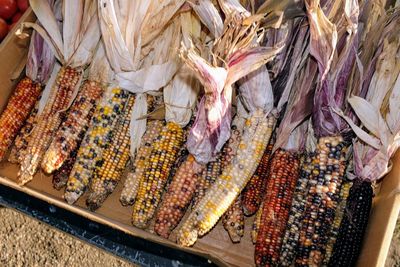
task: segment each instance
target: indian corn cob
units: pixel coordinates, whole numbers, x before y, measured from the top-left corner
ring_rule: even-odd
[[[20,163],[21,155],[23,155],[27,148],[29,141],[30,135],[33,129],[37,122],[37,116],[39,105],[39,98],[36,103],[24,125],[19,132],[17,136],[14,141],[14,144],[11,149],[9,156],[8,161],[12,163]]]
[[[265,116],[262,110],[258,109],[245,123],[246,127],[237,152],[231,163],[223,172],[207,192],[205,196],[190,214],[180,230],[178,236],[178,243],[185,246],[193,245],[199,236],[206,234],[213,227],[239,194],[253,174],[269,141],[276,120],[274,116]]]
[[[32,81],[29,77],[24,77],[18,84],[13,94],[9,100],[7,105],[0,117],[0,161],[3,160],[9,148],[17,134],[20,129],[28,117],[36,102],[41,92],[42,88],[40,84]]]
[[[83,85],[75,100],[70,108],[65,120],[61,125],[44,156],[41,166],[44,171],[49,174],[61,167],[64,162],[69,156],[73,150],[75,150],[83,138],[86,132],[96,104],[103,92],[103,88],[99,83],[92,81],[86,81]]]
[[[132,223],[139,228],[145,228],[150,220],[153,216],[159,203],[171,168],[175,161],[180,148],[183,142],[183,129],[177,124],[173,122],[168,122],[162,129],[153,145],[153,148],[148,161],[146,163],[145,171],[142,178],[141,178],[135,203],[134,203],[133,208]]]
[[[302,225],[300,230],[299,245],[297,252],[296,265],[303,266],[315,265],[317,266],[321,264],[325,253],[327,238],[334,220],[335,212],[339,199],[339,194],[346,165],[345,156],[346,146],[341,136],[334,136],[332,137],[323,137],[319,138],[315,156],[312,163],[313,167],[309,182],[310,184],[309,192],[306,199],[306,204],[302,221]]]
[[[251,234],[252,243],[255,244],[257,240],[257,238],[258,232],[260,228],[262,215],[263,207],[263,203],[261,203],[259,208],[256,213],[254,217],[254,220],[252,225]]]
[[[28,145],[27,152],[21,160],[21,168],[18,174],[18,183],[21,185],[25,184],[31,180],[38,169],[41,161],[45,152],[61,122],[63,114],[67,108],[72,99],[74,90],[78,83],[81,77],[82,71],[81,69],[74,69],[70,67],[62,67],[59,71],[55,82],[54,82],[50,96],[42,113],[41,114],[37,124],[31,134],[32,136]]]
[[[119,88],[108,88],[105,92],[93,116],[88,130],[78,151],[77,158],[68,180],[64,197],[68,203],[72,204],[83,194],[89,184],[96,166],[102,158],[102,153],[108,146],[112,138],[113,130],[116,124],[118,116],[122,111],[128,96],[127,92]]]
[[[233,243],[239,243],[244,234],[244,216],[242,203],[241,199],[241,195],[239,195],[222,217],[222,222],[225,229],[228,233]]]
[[[75,150],[71,152],[70,156],[66,159],[60,168],[55,171],[54,171],[52,180],[53,186],[55,189],[60,190],[64,187],[66,186],[69,176],[71,172],[76,159],[78,148],[75,149]]]
[[[339,266],[337,267],[346,266],[354,266],[357,261],[362,245],[363,238],[365,233],[372,204],[373,190],[370,182],[362,182],[356,181],[351,188],[344,213],[343,219],[339,229],[338,234],[328,266]]]
[[[184,215],[188,206],[189,205],[195,190],[195,186],[198,179],[204,169],[204,165],[197,163],[193,156],[189,155],[186,159],[180,166],[172,180],[164,197],[161,205],[156,215],[155,225],[154,229],[157,234],[165,238],[168,238],[172,230],[177,226]]]
[[[344,181],[341,188],[339,202],[335,212],[335,216],[332,227],[331,231],[328,236],[330,237],[326,246],[326,251],[324,257],[323,266],[327,266],[329,262],[332,255],[333,250],[333,246],[335,245],[340,228],[341,223],[343,218],[348,197],[350,189],[352,185],[352,182],[346,181]]]
[[[255,172],[243,191],[242,194],[242,201],[244,213],[246,216],[250,216],[257,212],[263,197],[268,176],[269,161],[273,147],[273,143],[270,143],[267,147]]]
[[[196,185],[195,193],[192,202],[192,209],[197,205],[202,198],[203,198],[207,191],[219,176],[224,168],[228,166],[234,157],[238,148],[241,139],[242,133],[242,128],[237,126],[235,121],[234,121],[231,128],[231,135],[226,144],[223,146],[222,151],[217,154],[216,160],[208,163],[206,168],[201,177],[200,176]]]
[[[137,192],[139,185],[140,180],[145,170],[145,166],[150,156],[152,149],[152,145],[159,133],[163,126],[162,122],[158,120],[153,120],[148,122],[147,128],[145,133],[142,138],[141,145],[136,155],[132,171],[127,175],[122,192],[121,191],[120,201],[124,206],[129,205],[133,205]]]
[[[263,208],[261,216],[261,223],[258,230],[255,248],[255,262],[257,266],[279,266],[279,258],[282,241],[288,218],[293,195],[299,173],[300,165],[298,154],[282,149],[278,149],[272,156],[270,164],[269,178],[266,188],[266,194],[263,201]]]
[[[93,178],[92,178],[90,186],[90,193],[86,201],[86,203],[90,210],[94,210],[100,207],[107,197],[107,196],[113,192],[119,181],[128,162],[130,155],[130,133],[129,128],[132,110],[135,102],[135,97],[131,94],[124,108],[123,113],[118,119],[110,145],[105,150],[102,156],[102,160],[97,163]]]
[[[289,216],[287,226],[282,242],[282,246],[280,254],[280,265],[285,266],[292,266],[296,256],[296,251],[298,244],[302,218],[303,218],[306,202],[306,198],[308,191],[309,186],[308,182],[310,178],[313,166],[314,158],[314,154],[306,152],[307,154],[302,157],[301,161],[301,165],[299,175],[293,195],[292,204],[290,208]]]

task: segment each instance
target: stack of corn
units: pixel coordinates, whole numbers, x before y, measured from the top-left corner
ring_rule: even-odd
[[[270,143],[265,150],[260,162],[255,172],[245,188],[242,193],[242,200],[244,212],[245,216],[250,216],[254,214],[258,211],[264,195],[265,187],[267,183],[269,167],[269,162],[273,147],[273,142]]]
[[[258,231],[256,235],[255,254],[255,261],[257,266],[275,266],[280,265],[280,252],[289,216],[290,208],[300,169],[300,154],[303,149],[305,141],[306,123],[303,123],[294,130],[286,141],[282,142],[280,138],[286,138],[282,136],[277,137],[277,143],[284,143],[283,147],[275,147],[276,150],[271,157],[268,172],[269,177],[265,189],[266,193],[263,199],[262,208],[257,214],[256,221],[260,219],[260,225],[256,226]],[[287,127],[282,123],[280,127]]]
[[[193,195],[198,177],[202,174],[204,167],[203,165],[197,163],[192,155],[189,155],[185,161],[181,165],[177,171],[163,199],[163,201],[156,215],[155,225],[154,229],[157,234],[165,238],[168,238],[171,232],[178,224],[185,213],[187,206],[189,205]]]
[[[108,146],[104,151],[102,155],[102,159],[96,164],[96,168],[90,186],[90,192],[88,197],[86,203],[90,210],[94,210],[100,207],[105,200],[107,196],[113,192],[120,179],[123,172],[129,159],[130,138],[129,125],[132,111],[135,100],[134,96],[130,95],[127,100],[121,116],[120,115],[113,131],[113,136]]]
[[[88,1],[87,3],[81,2],[69,2],[63,6],[63,16],[79,13],[70,20],[63,20],[64,24],[63,39],[59,29],[54,28],[54,24],[48,22],[46,15],[50,9],[49,4],[45,1],[33,1],[32,7],[38,17],[39,21],[43,22],[45,29],[41,29],[38,33],[46,33],[45,38],[56,53],[56,57],[61,61],[62,65],[52,86],[51,92],[43,111],[38,119],[37,125],[31,133],[32,137],[28,145],[27,152],[21,162],[21,168],[18,174],[18,184],[24,184],[32,180],[34,175],[37,171],[44,155],[62,121],[62,118],[74,99],[79,88],[83,73],[83,66],[87,65],[91,59],[100,37],[99,26],[97,22],[96,10],[96,3]],[[80,24],[78,28],[74,26],[78,19]],[[88,18],[81,21],[81,17]],[[72,25],[64,25],[69,22]],[[37,24],[35,28],[40,28]]]
[[[29,142],[30,134],[36,124],[39,105],[39,99],[36,103],[24,125],[19,132],[14,141],[14,144],[11,149],[9,154],[8,161],[12,163],[20,163],[20,159],[24,157],[22,156],[26,150]]]
[[[162,122],[158,120],[153,120],[148,123],[147,127],[146,132],[143,137],[141,145],[136,155],[135,160],[133,164],[133,170],[127,175],[122,192],[120,198],[122,205],[133,205],[137,192],[140,180],[145,170],[145,165],[149,158],[152,148],[152,146],[159,134],[159,133],[163,126]]]
[[[98,164],[102,159],[103,152],[109,145],[113,137],[113,132],[118,118],[121,113],[128,98],[129,93],[119,88],[108,87],[105,91],[101,100],[95,111],[90,123],[90,126],[84,138],[78,151],[76,160],[68,180],[64,197],[68,203],[72,204],[83,194],[89,185],[95,169]]]

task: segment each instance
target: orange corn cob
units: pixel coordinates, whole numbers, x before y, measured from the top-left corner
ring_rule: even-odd
[[[233,243],[239,243],[244,234],[244,216],[241,198],[240,194],[224,215],[222,219],[223,225],[225,229],[228,233]]]
[[[8,161],[12,163],[20,163],[20,160],[22,156],[25,152],[29,143],[30,135],[33,129],[37,122],[37,116],[39,105],[40,96],[39,98],[36,102],[35,106],[32,110],[28,118],[15,139],[14,144],[11,149],[9,156]]]
[[[137,192],[139,185],[140,180],[145,170],[145,165],[150,156],[151,151],[153,142],[154,142],[163,126],[162,122],[158,120],[148,121],[147,129],[142,139],[140,148],[139,148],[134,161],[133,166],[133,170],[127,175],[122,192],[121,191],[120,201],[124,206],[129,205],[133,205]]]
[[[75,150],[83,138],[90,122],[96,104],[99,98],[101,97],[103,90],[102,86],[96,82],[92,81],[84,82],[84,84],[71,107],[65,120],[61,125],[44,156],[41,166],[44,171],[49,174],[61,167],[64,162],[69,156],[73,150]]]
[[[254,221],[253,221],[251,233],[251,237],[253,244],[255,244],[257,240],[257,238],[258,232],[260,228],[262,215],[263,207],[263,203],[261,203],[259,208],[256,213],[254,217]]]
[[[68,158],[69,159],[65,160],[61,167],[55,171],[54,170],[52,182],[55,189],[60,190],[64,187],[66,186],[68,179],[73,167],[74,163],[75,163],[78,149],[75,149]]]
[[[139,228],[145,228],[150,220],[153,216],[161,200],[161,196],[168,178],[170,170],[177,158],[181,146],[183,142],[183,130],[179,125],[173,122],[168,122],[163,128],[153,145],[153,148],[149,159],[146,164],[145,171],[142,178],[141,178],[135,203],[134,203],[133,208],[132,223]]]
[[[299,174],[300,166],[299,157],[295,154],[282,149],[278,149],[272,157],[270,165],[270,179],[268,180],[261,218],[261,224],[258,231],[255,249],[255,261],[257,266],[278,266],[280,258],[280,249],[288,218],[293,194]]]
[[[242,201],[244,213],[246,216],[250,216],[257,212],[263,197],[268,176],[269,161],[273,147],[273,143],[270,143],[267,147],[255,172],[243,191],[242,194]]]
[[[203,165],[197,163],[192,155],[189,155],[186,160],[181,165],[173,178],[161,205],[161,206],[156,215],[156,220],[154,229],[157,234],[165,238],[168,238],[171,232],[179,223],[185,213],[194,193],[196,182],[204,169]]]
[[[25,184],[31,180],[38,169],[44,154],[48,147],[56,131],[60,125],[64,111],[65,111],[72,99],[74,90],[80,79],[82,71],[68,67],[62,67],[58,73],[55,83],[53,85],[51,94],[41,115],[36,126],[32,132],[32,136],[28,145],[27,152],[23,159],[21,161],[21,168],[18,174],[18,183],[21,185]]]
[[[0,117],[0,161],[3,160],[9,148],[17,134],[20,129],[28,117],[36,102],[40,94],[42,89],[39,83],[34,83],[30,78],[26,77],[18,83],[18,84],[5,109]]]
[[[111,144],[107,147],[102,156],[102,160],[96,164],[96,168],[90,186],[90,192],[88,197],[86,203],[90,210],[94,210],[100,207],[107,197],[107,196],[113,192],[119,181],[129,159],[130,155],[130,133],[129,128],[132,110],[134,105],[135,99],[134,95],[130,95],[124,108],[123,113],[119,118],[116,127],[115,127]]]

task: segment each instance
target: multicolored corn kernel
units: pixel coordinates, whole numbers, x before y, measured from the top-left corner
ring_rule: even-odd
[[[298,245],[301,223],[304,213],[306,202],[306,197],[308,193],[309,186],[308,182],[311,176],[315,154],[311,153],[306,153],[301,159],[299,177],[297,181],[293,196],[292,203],[289,214],[287,225],[283,239],[282,244],[280,255],[280,266],[292,266],[294,262],[296,256],[296,252]]]
[[[196,185],[194,196],[192,202],[192,209],[196,206],[206,193],[206,192],[211,186],[222,172],[223,169],[230,164],[236,153],[242,136],[242,129],[239,129],[237,125],[233,124],[231,128],[231,135],[227,142],[223,147],[221,151],[216,155],[216,160],[208,163],[206,169],[203,173],[201,177],[200,176]]]
[[[87,130],[97,102],[100,98],[103,92],[103,87],[98,83],[93,81],[85,82],[69,110],[65,120],[62,123],[44,156],[41,166],[44,171],[49,174],[61,167],[63,163],[67,160],[72,151],[75,150],[83,138]]]
[[[146,163],[150,156],[152,150],[152,146],[159,134],[163,126],[163,122],[157,120],[153,120],[148,122],[146,131],[142,138],[141,145],[136,155],[132,171],[128,173],[124,185],[120,198],[120,202],[125,206],[129,205],[133,205],[139,187],[139,183],[145,170]]]
[[[117,125],[116,125],[111,143],[105,150],[102,156],[102,160],[97,163],[93,178],[92,178],[90,186],[90,192],[88,197],[86,203],[90,210],[95,210],[100,207],[107,197],[109,195],[113,192],[118,183],[129,160],[130,154],[130,133],[129,128],[132,110],[134,105],[135,99],[134,95],[130,95],[124,108],[123,113],[118,119]]]
[[[251,234],[252,243],[254,244],[257,242],[257,238],[261,223],[261,221],[263,210],[263,203],[261,203],[259,208],[256,213],[254,217],[254,220],[252,225]]]
[[[235,243],[241,242],[240,241],[244,234],[244,216],[241,198],[241,196],[239,195],[222,217],[222,221],[224,228],[228,233],[232,242]]]
[[[127,100],[129,93],[119,88],[108,88],[103,95],[100,103],[97,107],[93,116],[88,130],[78,151],[77,158],[70,175],[64,196],[65,200],[70,204],[74,203],[85,191],[90,182],[96,167],[102,159],[102,155],[104,151],[109,145],[112,140],[114,128]]]
[[[340,196],[340,190],[346,165],[345,154],[347,149],[342,137],[338,136],[332,137],[323,137],[318,140],[315,156],[312,164],[313,166],[309,183],[310,185],[303,217],[299,240],[299,246],[297,250],[296,265],[300,266],[321,265],[326,249],[329,234],[334,220],[336,208],[338,204]]]
[[[55,134],[62,121],[65,111],[72,100],[74,91],[80,80],[82,73],[82,69],[74,69],[70,67],[62,67],[59,71],[56,79],[54,83],[48,100],[38,120],[36,127],[33,129],[26,153],[21,160],[21,168],[18,174],[18,184],[23,185],[32,180],[39,167],[43,157]]]
[[[192,155],[189,155],[185,161],[180,166],[172,180],[164,197],[161,205],[157,212],[154,230],[159,235],[165,238],[168,238],[172,230],[177,226],[184,215],[188,206],[189,205],[195,190],[195,186],[199,176],[201,175],[204,169],[204,165],[198,164]]]
[[[156,209],[160,203],[162,194],[169,175],[170,170],[174,163],[177,157],[177,155],[183,143],[183,130],[179,125],[173,122],[168,122],[162,129],[157,139],[153,144],[153,148],[149,159],[146,163],[145,171],[142,178],[141,178],[135,202],[133,206],[132,224],[140,228],[144,228],[147,227],[148,223],[155,213]]]
[[[190,246],[194,244],[199,236],[206,234],[217,223],[220,218],[227,210],[239,194],[253,174],[269,141],[276,119],[272,116],[266,117],[261,110],[257,110],[246,122],[245,129],[239,147],[235,156],[231,163],[227,166],[214,184],[210,187],[205,196],[193,210],[188,217],[179,231],[177,240],[180,245],[186,246]]]
[[[332,255],[333,249],[334,244],[336,243],[337,237],[339,233],[341,223],[343,218],[350,189],[352,185],[352,182],[344,180],[340,191],[340,196],[338,204],[336,209],[335,216],[331,230],[331,231],[328,236],[329,236],[328,242],[326,246],[326,251],[324,256],[323,265],[323,266],[327,266],[329,262]]]
[[[351,188],[344,213],[343,219],[339,229],[338,234],[328,266],[333,267],[355,266],[357,262],[362,246],[363,240],[367,225],[372,205],[373,191],[371,183],[367,182],[356,181]]]
[[[293,195],[298,177],[300,168],[300,162],[298,156],[294,153],[279,148],[272,156],[270,164],[269,178],[266,188],[266,194],[263,201],[263,208],[261,216],[261,225],[259,226],[255,248],[255,260],[256,266],[279,266],[280,256],[280,251],[283,237],[286,227]]]
[[[36,102],[42,90],[42,88],[40,84],[33,82],[30,78],[26,77],[19,82],[8,103],[0,117],[0,161],[3,160],[8,150],[23,124],[28,117]]]
[[[242,194],[242,200],[244,213],[246,216],[250,216],[256,213],[262,201],[268,176],[269,162],[273,147],[273,143],[270,143],[265,150],[260,162],[255,172],[243,191]]]
[[[60,168],[55,171],[54,171],[52,180],[53,186],[55,189],[60,190],[64,187],[66,186],[69,176],[71,172],[76,159],[78,148],[75,149],[75,150],[71,152],[70,156],[64,162]]]
[[[35,106],[30,113],[30,114],[23,127],[22,127],[14,141],[14,144],[11,149],[9,154],[8,161],[12,163],[19,164],[28,146],[29,140],[31,135],[30,135],[33,129],[37,122],[38,116],[37,114],[38,112],[40,96],[39,96],[36,102]]]

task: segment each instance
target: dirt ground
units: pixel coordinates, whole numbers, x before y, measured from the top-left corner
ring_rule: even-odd
[[[0,207],[0,266],[66,266],[93,266],[112,267],[116,266],[127,267],[135,266],[105,252],[33,219],[10,209]],[[385,267],[400,266],[400,220],[399,218],[396,228]]]
[[[0,207],[0,266],[52,266],[112,266],[130,267],[134,265],[128,263],[105,252],[44,224],[22,214],[10,209]]]

